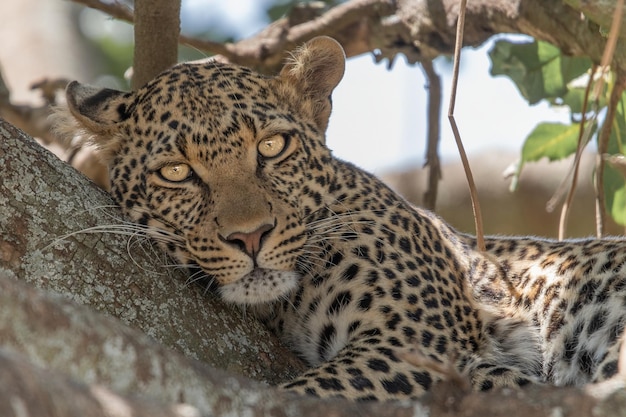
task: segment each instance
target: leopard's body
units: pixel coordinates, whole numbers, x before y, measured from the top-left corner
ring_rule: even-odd
[[[216,283],[223,298],[250,307],[313,366],[311,370],[285,385],[286,389],[322,396],[338,395],[356,399],[417,398],[442,377],[434,362],[467,376],[476,389],[537,383],[578,384],[607,379],[616,373],[618,352],[626,317],[626,240],[587,240],[560,242],[530,238],[487,238],[487,254],[478,251],[473,237],[458,233],[434,214],[411,206],[372,175],[333,157],[325,145],[325,132],[331,107],[330,94],[343,75],[344,55],[339,45],[327,38],[317,38],[298,50],[277,77],[264,77],[244,68],[210,61],[177,65],[134,93],[99,90],[74,83],[68,87],[68,106],[81,127],[92,136],[110,165],[112,195],[127,214],[155,237],[178,263],[197,265]],[[410,351],[426,361],[406,360]]]

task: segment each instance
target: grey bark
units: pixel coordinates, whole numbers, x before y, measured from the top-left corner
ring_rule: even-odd
[[[303,364],[281,346],[261,325],[243,311],[223,303],[197,285],[186,284],[185,272],[167,266],[167,259],[145,239],[100,231],[88,233],[90,227],[108,225],[112,227],[123,225],[123,218],[108,195],[18,130],[0,119],[0,164],[3,168],[0,185],[0,273],[28,283],[43,290],[56,293],[120,320],[144,332],[163,345],[212,365],[273,384],[292,377],[303,369]],[[26,349],[28,342],[13,346],[15,350]],[[61,346],[64,338],[56,340]]]

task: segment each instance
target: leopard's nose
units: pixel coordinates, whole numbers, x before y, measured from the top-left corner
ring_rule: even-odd
[[[228,235],[225,239],[228,242],[236,245],[253,259],[255,259],[262,246],[264,237],[274,228],[274,225],[269,224],[265,224],[251,232],[235,232]]]

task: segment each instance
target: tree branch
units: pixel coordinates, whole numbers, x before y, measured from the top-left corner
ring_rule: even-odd
[[[0,73],[0,117],[4,118],[15,126],[40,139],[46,144],[56,143],[59,144],[59,140],[51,131],[51,125],[49,118],[51,112],[50,105],[56,105],[56,91],[64,89],[68,81],[64,79],[47,79],[41,80],[31,86],[32,90],[37,89],[41,91],[46,103],[44,106],[33,106],[22,104],[16,104],[11,102],[11,94],[5,82],[1,70]]]
[[[441,166],[438,149],[440,138],[441,102],[441,81],[439,76],[434,69],[431,59],[420,62],[427,80],[428,100],[427,143],[426,160],[425,165],[429,168],[427,189],[424,194],[423,201],[424,207],[431,210],[435,209],[438,192],[438,185],[442,175],[441,170]]]
[[[352,0],[323,12],[320,8],[318,17],[307,23],[290,22],[289,18],[280,19],[256,35],[238,42],[224,44],[181,36],[179,40],[205,52],[219,54],[231,62],[252,67],[265,72],[274,72],[280,67],[285,53],[296,45],[322,33],[340,40],[349,57],[375,51],[379,59],[385,58],[393,60],[397,54],[404,54],[411,63],[450,54],[454,51],[455,25],[458,13],[458,0]],[[606,39],[599,30],[598,21],[580,19],[580,12],[561,0],[474,0],[467,4],[464,46],[478,46],[497,33],[522,33],[553,43],[568,54],[589,56],[593,61],[599,63]],[[106,12],[117,18],[132,22],[132,14],[123,6],[118,3],[106,3],[102,0],[74,0],[74,1]],[[617,47],[612,66],[626,68],[626,48]],[[596,0],[589,2],[583,2],[585,7],[606,0]],[[597,14],[590,14],[589,18],[594,19]]]
[[[154,401],[150,402],[123,397],[100,385],[89,385],[78,383],[61,374],[34,366],[22,357],[0,350],[0,383],[3,388],[0,394],[0,415],[7,416],[67,417],[71,416],[92,417],[126,417],[130,415],[134,417],[184,417],[197,414],[191,414],[191,406],[170,406]]]
[[[200,285],[187,285],[185,272],[167,266],[169,261],[141,235],[139,231],[124,220],[108,195],[12,126],[0,119],[0,164],[3,168],[0,188],[0,270],[41,289],[63,295],[96,310],[121,319],[127,324],[142,330],[163,345],[217,367],[231,370],[255,379],[275,383],[290,379],[306,367],[278,342],[262,325],[246,316],[244,312],[223,303],[214,297],[207,297]]]

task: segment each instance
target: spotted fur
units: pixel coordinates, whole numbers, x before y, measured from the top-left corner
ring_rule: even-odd
[[[147,229],[178,263],[198,266],[217,286],[224,299],[250,307],[313,367],[283,388],[320,396],[342,396],[360,400],[418,397],[445,376],[438,372],[446,367],[468,377],[476,389],[542,383],[566,385],[605,380],[616,373],[618,352],[626,314],[626,253],[624,240],[586,240],[558,242],[533,238],[487,238],[487,254],[477,252],[474,238],[455,231],[436,215],[410,205],[372,175],[333,157],[324,140],[331,107],[330,94],[343,75],[344,56],[340,46],[330,38],[316,38],[295,52],[277,77],[265,77],[245,68],[211,61],[178,64],[132,94],[71,83],[67,92],[69,109],[79,127],[91,137],[110,166],[112,196],[130,218]],[[407,351],[427,360],[421,365],[406,360]]]

